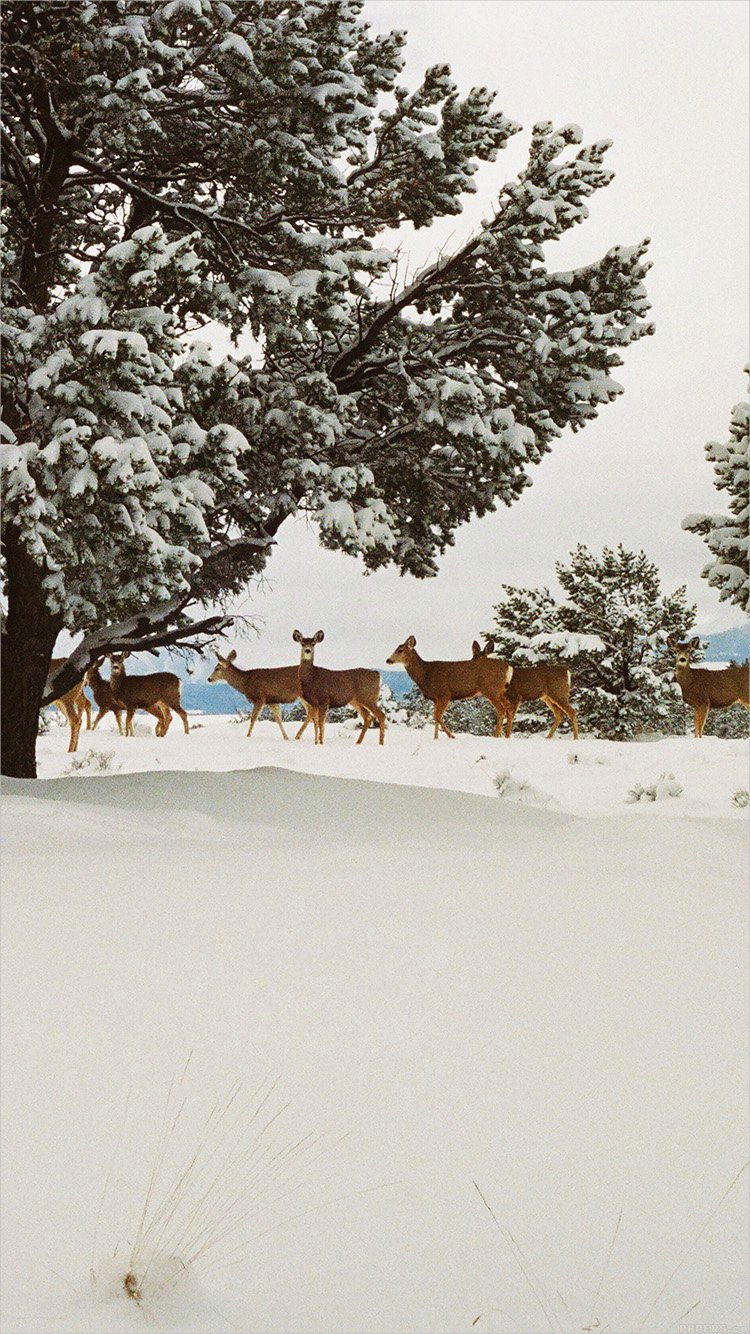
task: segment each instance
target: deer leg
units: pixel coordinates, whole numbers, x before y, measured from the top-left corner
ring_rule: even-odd
[[[355,744],[361,744],[372,720],[372,716],[366,707],[358,702],[354,701],[354,705],[362,719],[362,726],[360,730]]]
[[[264,700],[254,702],[249,726],[247,734],[247,738],[251,736],[255,724],[264,706]]]
[[[324,733],[328,710],[329,706],[327,704],[320,706],[318,713],[319,742],[320,746],[324,744]]]
[[[375,717],[379,730],[379,744],[384,745],[385,729],[385,714],[378,704],[374,703],[368,706],[372,715]]]
[[[170,708],[164,702],[160,702],[156,707],[159,712],[161,718],[161,722],[157,731],[157,735],[164,737],[169,729],[172,719],[172,714]]]
[[[84,693],[82,696],[82,706],[86,716],[86,730],[92,730],[91,715],[91,705],[87,697]]]
[[[75,752],[77,748],[77,730],[76,726],[77,716],[75,709],[71,706],[65,705],[59,705],[61,711],[69,724],[70,732],[68,752]]]
[[[126,713],[126,722],[125,733],[126,737],[132,737],[133,735],[132,723],[135,712],[135,708],[128,707]]]
[[[273,704],[268,706],[282,733],[282,735],[285,741],[290,740],[284,728],[279,704]]]
[[[540,696],[543,703],[549,708],[553,715],[553,722],[547,734],[547,739],[551,739],[554,735],[560,723],[565,715],[561,707],[547,695]]]
[[[302,736],[309,724],[311,720],[314,720],[314,716],[310,706],[305,700],[304,702],[306,710],[306,715],[305,719],[295,735],[295,740],[299,740]]]
[[[496,711],[496,726],[493,734],[496,738],[502,735],[503,722],[507,711],[507,704],[504,696],[500,695],[495,696],[488,695],[484,696]]]
[[[506,739],[510,738],[515,717],[519,705],[519,701],[511,702],[509,701],[506,714],[505,723],[505,735]]]
[[[443,730],[449,738],[454,739],[453,734],[447,725],[443,720],[443,716],[450,702],[448,699],[434,700],[434,710],[435,720],[434,739],[438,739],[439,730],[441,726]]]
[[[706,704],[702,704],[694,708],[694,728],[696,738],[702,738],[705,724],[709,711],[710,705]]]
[[[109,711],[109,707],[103,707],[98,710],[97,715],[93,723],[92,730],[96,730],[96,728],[101,720]]]
[[[185,734],[189,734],[190,729],[189,726],[189,721],[187,713],[180,705],[174,704],[174,709],[182,721]],[[167,724],[167,728],[171,719],[171,713]]]

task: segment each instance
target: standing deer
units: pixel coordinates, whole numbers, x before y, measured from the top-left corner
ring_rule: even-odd
[[[125,736],[133,736],[132,721],[136,710],[141,709],[161,717],[154,732],[158,736],[165,736],[171,723],[173,709],[182,719],[185,733],[189,732],[188,716],[181,704],[180,681],[176,673],[164,672],[128,676],[125,672],[124,663],[130,653],[110,653],[111,667],[110,685],[117,703],[126,710]]]
[[[297,667],[262,668],[245,670],[235,667],[236,650],[232,650],[225,658],[217,652],[217,663],[208,679],[209,683],[225,682],[247,698],[253,706],[247,737],[251,736],[255,724],[264,706],[268,706],[286,741],[289,737],[284,728],[280,710],[280,704],[295,702],[300,696],[300,690]],[[299,740],[307,727],[312,716],[311,707],[305,701],[306,717],[295,736],[295,740]]]
[[[388,664],[401,664],[425,696],[434,703],[434,739],[438,739],[440,728],[453,740],[453,735],[442,717],[450,702],[482,696],[491,703],[498,715],[494,735],[499,738],[502,728],[502,720],[508,709],[506,690],[515,670],[505,661],[490,658],[481,653],[469,660],[445,661],[426,661],[417,653],[415,636],[411,635],[397,647],[387,660]]]
[[[515,716],[520,703],[540,699],[553,713],[553,722],[546,739],[552,738],[563,718],[567,717],[571,722],[574,740],[578,738],[577,712],[570,703],[571,672],[567,667],[556,663],[541,663],[533,666],[514,666],[510,683],[506,689],[508,703],[506,712],[505,729],[506,739],[511,736]],[[494,649],[494,640],[488,640],[483,650],[476,640],[471,646],[474,659],[490,655]]]
[[[321,629],[313,637],[304,637],[299,630],[294,630],[292,639],[300,645],[301,653],[298,674],[298,692],[312,713],[315,731],[315,744],[323,744],[326,718],[329,709],[353,704],[363,720],[356,744],[361,744],[374,716],[379,728],[379,744],[384,745],[385,716],[379,704],[380,677],[378,671],[362,668],[335,671],[314,666],[315,646],[325,638]]]
[[[671,634],[666,640],[675,657],[675,678],[680,688],[684,702],[694,710],[694,729],[696,738],[701,738],[710,709],[726,709],[739,702],[750,711],[750,682],[747,662],[741,665],[734,664],[722,669],[695,668],[691,666],[691,659],[700,645],[700,639],[696,636],[685,642],[679,642]]]
[[[70,735],[68,752],[76,752],[84,712],[86,716],[87,730],[91,729],[91,706],[84,690],[87,680],[86,674],[81,681],[60,697],[52,701],[55,706],[65,717],[70,727]],[[48,673],[48,678],[67,660],[64,658],[56,658],[51,660]]]
[[[122,705],[118,703],[114,695],[110,682],[101,675],[101,667],[106,659],[99,657],[89,669],[87,675],[89,685],[92,691],[98,712],[93,724],[93,730],[95,730],[102,718],[110,711],[115,715],[118,731],[122,736]],[[158,717],[162,716],[159,711]]]

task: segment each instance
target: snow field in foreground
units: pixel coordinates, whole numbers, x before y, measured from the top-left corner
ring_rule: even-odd
[[[81,732],[78,755],[67,755],[67,727],[55,726],[38,741],[39,777],[48,778],[70,773],[94,774],[153,770],[239,770],[271,765],[304,772],[408,785],[445,788],[497,797],[498,776],[503,799],[585,815],[613,812],[637,818],[644,814],[676,816],[715,815],[744,818],[731,801],[737,790],[748,790],[748,741],[711,738],[674,737],[640,743],[618,743],[583,737],[576,743],[569,736],[515,735],[509,740],[463,734],[433,741],[431,726],[420,730],[391,724],[382,748],[373,729],[359,747],[354,745],[358,724],[328,726],[324,747],[314,746],[311,726],[301,740],[285,742],[274,722],[258,722],[251,739],[246,738],[247,725],[225,715],[191,715],[191,734],[186,737],[176,720],[165,739],[154,738],[151,720],[140,714],[134,738],[119,737],[111,715],[93,732]],[[633,788],[657,785],[664,799],[624,804]],[[670,782],[658,785],[662,775],[673,775],[682,792],[679,797],[666,798]],[[289,724],[290,736],[298,724]]]
[[[453,791],[357,782],[265,768],[235,773],[144,773],[8,785],[4,802],[4,1331],[140,1330],[341,1331],[579,1330],[597,1320],[612,1330],[667,1330],[693,1307],[690,1321],[746,1323],[746,1176],[720,1201],[745,1159],[747,828],[737,819],[635,820],[633,806],[596,820]],[[123,1292],[155,1159],[177,1106],[183,1108],[163,1151],[149,1219],[201,1144],[210,1156],[204,1185],[218,1178],[217,1208],[188,1192],[180,1217],[154,1229],[142,1307]],[[218,1143],[205,1121],[239,1080],[238,1111],[269,1081],[265,1138],[253,1139],[262,1120],[240,1122],[236,1134],[261,1168],[303,1141],[289,1181],[240,1172],[230,1139]],[[208,1235],[239,1212],[240,1226],[179,1277],[183,1241],[201,1207]],[[281,754],[314,756],[314,749],[278,742]],[[324,747],[323,758],[352,754],[340,744]],[[475,1180],[497,1216],[496,1226],[473,1184]]]

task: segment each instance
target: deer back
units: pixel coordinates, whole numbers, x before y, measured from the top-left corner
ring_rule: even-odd
[[[370,701],[377,702],[380,686],[380,677],[378,672],[372,669],[360,668],[337,670],[317,667],[313,665],[301,664],[298,673],[300,691],[303,699],[312,705],[326,705],[332,708],[342,707],[356,700],[366,703]]]
[[[559,663],[541,663],[531,666],[515,666],[507,693],[512,700],[534,700],[543,696],[569,703],[571,676],[569,668]]]
[[[676,669],[675,675],[685,703],[694,707],[708,705],[713,708],[726,708],[738,702],[748,704],[750,675],[748,663],[740,665],[734,664],[722,669],[718,669],[683,667]]]
[[[268,703],[275,704],[290,703],[299,698],[298,666],[270,668],[235,669],[231,677],[227,673],[226,682],[239,691],[251,702],[261,699]]]
[[[436,660],[432,661],[422,660],[421,680],[414,678],[425,696],[433,700],[440,699],[461,700],[488,693],[493,694],[504,691],[513,669],[503,660],[482,656],[467,660],[445,661]]]
[[[140,675],[128,675],[123,672],[117,677],[113,676],[110,683],[115,699],[125,707],[150,707],[157,703],[163,702],[171,706],[180,706],[180,679],[175,673],[163,672]]]

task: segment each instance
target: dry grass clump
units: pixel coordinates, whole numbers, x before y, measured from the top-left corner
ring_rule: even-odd
[[[185,1090],[186,1066],[181,1077],[170,1084],[135,1236],[117,1267],[119,1292],[139,1306],[150,1304],[181,1282],[196,1266],[208,1267],[233,1261],[253,1243],[242,1235],[244,1227],[260,1211],[269,1208],[303,1185],[310,1165],[310,1152],[324,1141],[312,1133],[300,1138],[283,1131],[283,1117],[291,1103],[278,1104],[278,1081],[267,1078],[249,1094],[238,1081],[213,1104],[187,1150],[180,1148],[184,1115],[188,1100]],[[92,1257],[92,1277],[96,1280]]]

